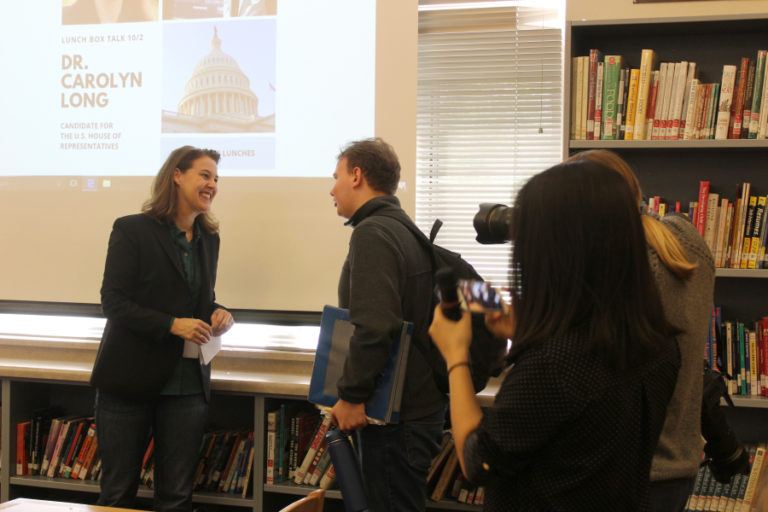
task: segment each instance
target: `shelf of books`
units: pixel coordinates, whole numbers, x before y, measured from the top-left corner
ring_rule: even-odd
[[[638,174],[648,209],[662,217],[673,212],[686,215],[708,244],[716,264],[716,288],[706,355],[712,365],[731,377],[727,383],[736,408],[727,411],[738,420],[734,427],[742,438],[757,442],[768,441],[765,425],[768,409],[768,281],[768,255],[768,167],[768,63],[768,12],[752,15],[569,22],[566,31],[566,75],[564,154],[593,149],[609,149],[621,155]]]
[[[92,412],[94,394],[91,388],[81,385],[40,382],[17,382],[5,380],[3,384],[3,396],[11,406],[10,422],[12,433],[11,457],[3,459],[14,461],[8,479],[2,483],[8,490],[10,498],[25,494],[24,488],[34,488],[98,494],[101,463],[97,452],[98,438]],[[194,501],[236,508],[254,509],[252,468],[255,452],[253,425],[253,397],[214,396],[214,401],[225,402],[212,407],[212,418],[220,418],[219,409],[235,398],[239,403],[235,414],[228,414],[228,428],[211,423],[205,434],[200,447],[200,456],[195,476]],[[147,444],[140,473],[141,487],[138,493],[139,498],[151,499],[153,494],[154,442],[151,438]]]
[[[266,400],[266,420],[264,493],[304,495],[319,487],[327,490],[326,498],[335,499],[341,498],[340,492],[336,488],[336,476],[324,436],[330,425],[330,416],[321,413],[307,402]],[[477,510],[482,502],[482,492],[477,497],[477,490],[463,484],[455,455],[451,457],[452,442],[448,445],[449,433],[446,433],[440,455],[436,458],[430,471],[428,508],[447,510]]]
[[[232,392],[215,392],[211,397],[209,420],[200,448],[200,457],[196,468],[193,501],[227,511],[279,508],[289,501],[291,496],[305,495],[319,487],[327,489],[329,511],[341,510],[341,494],[336,485],[335,474],[324,441],[329,422],[313,405],[296,397],[274,397]],[[2,468],[9,467],[9,473],[0,475],[3,501],[19,497],[34,497],[38,491],[50,496],[71,493],[94,496],[98,493],[101,464],[97,454],[98,438],[93,418],[94,391],[86,384],[33,380],[2,379]],[[426,507],[438,510],[479,510],[483,492],[462,482],[454,454],[452,462],[445,444],[430,473],[430,498]],[[154,441],[150,439],[147,444],[140,474],[141,483],[138,496],[148,504],[152,498]]]

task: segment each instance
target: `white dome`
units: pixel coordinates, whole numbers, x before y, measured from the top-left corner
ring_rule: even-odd
[[[258,115],[258,99],[250,88],[250,82],[248,78],[241,70],[236,60],[221,50],[222,43],[214,26],[214,33],[211,43],[211,52],[200,60],[197,64],[192,75],[187,82],[184,89],[185,95],[178,104],[178,113],[203,117],[220,116],[252,119]]]

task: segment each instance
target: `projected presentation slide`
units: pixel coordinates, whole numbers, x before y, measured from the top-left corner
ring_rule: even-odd
[[[46,0],[42,2],[14,2],[5,7],[0,26],[0,80],[4,94],[0,95],[0,176],[153,176],[170,151],[185,144],[215,149],[223,155],[219,166],[225,176],[303,177],[330,176],[329,162],[345,142],[374,135],[375,55],[375,0]]]

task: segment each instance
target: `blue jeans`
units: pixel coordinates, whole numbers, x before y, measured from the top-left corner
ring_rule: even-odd
[[[431,461],[439,452],[445,420],[445,410],[417,420],[404,423],[381,426],[370,425],[359,432],[362,469],[370,512],[395,512],[424,511],[427,496],[426,479]]]
[[[650,482],[649,491],[650,497],[651,511],[656,512],[683,512],[687,499],[694,487],[695,477],[678,479],[657,481]]]
[[[162,395],[149,402],[135,402],[122,399],[97,389],[95,405],[95,418],[98,440],[98,452],[102,459],[101,491],[97,505],[117,507],[133,508],[139,482],[140,468],[151,430],[154,437],[154,511],[192,511],[192,487],[208,406],[203,394],[185,395]]]

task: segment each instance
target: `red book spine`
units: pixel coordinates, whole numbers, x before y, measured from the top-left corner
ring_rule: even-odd
[[[696,222],[696,227],[702,237],[704,237],[706,225],[706,214],[710,183],[709,181],[700,181],[700,186],[699,191]]]

